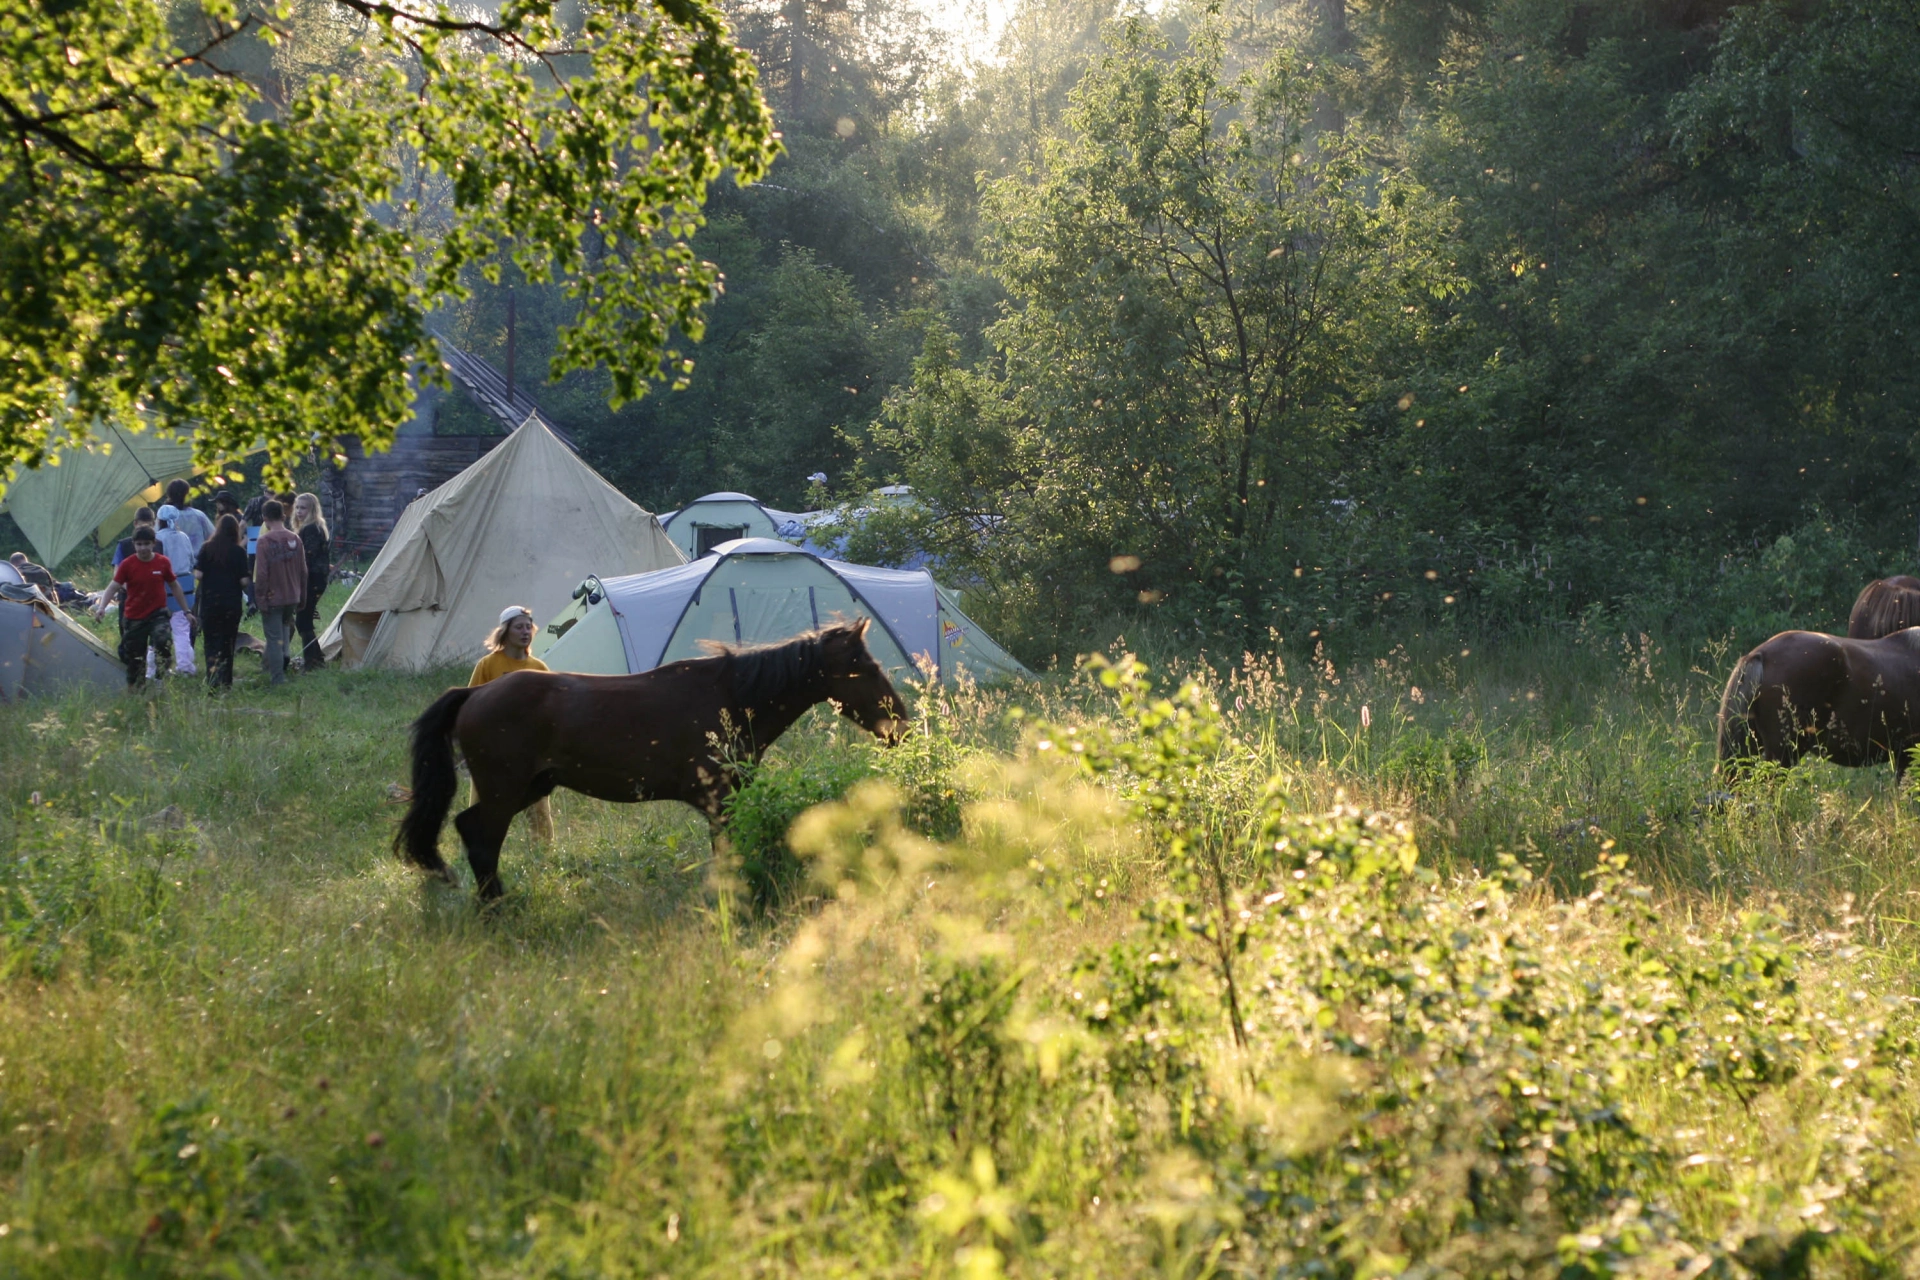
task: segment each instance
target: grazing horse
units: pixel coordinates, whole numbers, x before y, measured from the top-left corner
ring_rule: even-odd
[[[483,901],[501,897],[498,856],[513,816],[561,785],[608,802],[679,799],[706,814],[717,840],[726,800],[738,783],[738,765],[753,762],[808,709],[824,701],[889,744],[904,730],[904,704],[866,646],[867,618],[762,647],[722,647],[715,656],[677,662],[635,675],[601,676],[522,671],[481,686],[449,689],[412,724],[412,801],[395,838],[395,849],[418,866],[451,881],[452,875],[437,849],[439,832],[458,789],[452,745],[456,740],[472,775],[474,803],[454,818]]]
[[[1920,578],[1899,575],[1872,582],[1861,592],[1852,608],[1849,619],[1848,636],[1855,639],[1877,639],[1920,623]]]
[[[1892,759],[1897,773],[1903,777],[1910,749],[1920,744],[1920,626],[1877,639],[1859,640],[1801,631],[1781,632],[1740,658],[1724,692],[1718,720],[1718,754],[1723,773],[1731,778],[1743,761],[1759,758],[1790,766],[1807,754],[1823,755],[1842,766],[1859,767]]]

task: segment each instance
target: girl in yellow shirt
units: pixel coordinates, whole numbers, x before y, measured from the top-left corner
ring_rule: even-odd
[[[515,605],[503,611],[498,624],[485,643],[488,653],[475,665],[469,682],[469,686],[480,686],[511,672],[522,670],[549,671],[544,662],[530,656],[529,650],[536,628],[531,612],[525,606]]]
[[[546,672],[550,670],[544,662],[531,656],[529,650],[536,628],[531,612],[526,606],[516,605],[503,610],[496,627],[486,641],[487,654],[476,664],[469,681],[470,687],[483,685],[512,672],[526,670]],[[533,837],[543,843],[551,842],[553,835],[553,821],[548,797],[543,797],[527,810]]]

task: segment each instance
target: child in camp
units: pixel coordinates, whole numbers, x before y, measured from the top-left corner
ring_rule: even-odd
[[[529,650],[537,627],[531,612],[526,606],[516,605],[503,610],[496,627],[485,642],[488,653],[475,665],[469,683],[470,687],[484,685],[509,673],[525,670],[544,672],[550,670],[544,662],[531,656]],[[547,844],[553,837],[553,822],[548,798],[542,796],[528,811],[530,826],[536,840]]]
[[[163,676],[173,654],[167,602],[168,588],[187,617],[193,616],[167,557],[158,554],[154,529],[141,525],[132,537],[133,553],[115,569],[112,582],[92,611],[98,620],[117,599],[126,598],[120,616],[121,633],[120,656],[125,665],[129,689],[145,686],[147,651],[150,644],[159,651],[161,660],[156,674]]]

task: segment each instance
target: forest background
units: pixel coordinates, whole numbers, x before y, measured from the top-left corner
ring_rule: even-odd
[[[1911,567],[1920,517],[1913,453],[1914,247],[1920,236],[1920,21],[1898,0],[1733,4],[1717,0],[1290,0],[1130,7],[1107,0],[1020,0],[989,51],[964,42],[909,0],[729,0],[731,33],[755,57],[785,148],[764,181],[713,185],[693,248],[723,273],[700,343],[677,340],[686,385],[609,408],[617,370],[573,371],[536,394],[595,467],[654,511],[727,487],[788,509],[862,500],[876,483],[910,483],[919,501],[869,519],[848,548],[856,559],[932,550],[982,622],[1037,664],[1147,630],[1229,654],[1274,635],[1311,644],[1381,622],[1604,622],[1609,628],[1754,637],[1784,626],[1832,626],[1866,577]],[[434,319],[445,335],[502,365],[511,288],[522,379],[547,367],[580,311],[564,280],[528,281],[504,252],[463,267],[469,294]],[[279,94],[333,75],[351,84],[369,53],[349,10],[292,6],[277,44],[230,42],[232,63]],[[438,430],[488,430],[484,414],[455,402]]]
[[[1406,616],[1610,622],[1687,633],[1832,625],[1867,576],[1910,567],[1916,531],[1914,370],[1920,200],[1920,26],[1909,7],[1883,0],[1824,3],[1327,0],[1131,10],[1099,0],[1023,0],[1008,16],[992,59],[971,62],[903,0],[789,0],[727,6],[737,37],[756,55],[787,149],[764,183],[714,189],[697,246],[726,273],[688,388],[608,411],[604,376],[576,373],[541,396],[604,473],[653,510],[726,487],[790,508],[910,482],[921,502],[868,526],[856,555],[930,546],[972,590],[975,612],[1033,661],[1099,644],[1129,624],[1228,649],[1275,631],[1300,642]],[[452,323],[457,340],[502,358],[505,288],[480,289]],[[557,289],[520,288],[521,368],[538,368],[544,334],[566,317]]]

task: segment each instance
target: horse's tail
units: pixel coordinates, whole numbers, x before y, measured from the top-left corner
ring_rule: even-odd
[[[1760,746],[1752,728],[1750,711],[1764,680],[1764,659],[1756,652],[1745,655],[1737,664],[1724,691],[1718,717],[1718,758],[1723,773],[1733,770],[1735,762],[1761,755]]]
[[[394,840],[394,851],[427,870],[442,870],[445,865],[438,852],[438,836],[459,787],[450,738],[459,712],[475,688],[463,687],[448,690],[417,718],[412,727],[411,801]]]

